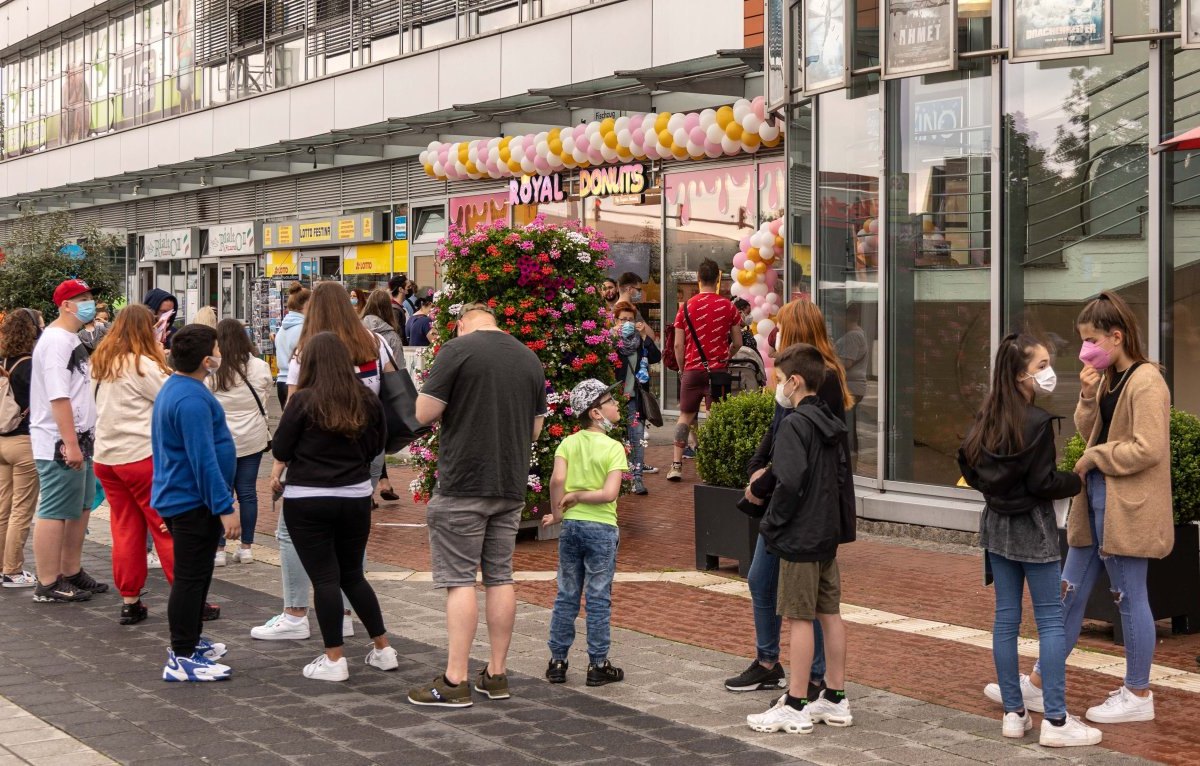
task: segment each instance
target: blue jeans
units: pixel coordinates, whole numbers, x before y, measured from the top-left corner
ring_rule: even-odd
[[[630,473],[634,481],[642,480],[643,475],[645,424],[635,410],[631,415],[628,431],[628,437],[630,445],[630,459],[629,463]]]
[[[1120,616],[1125,642],[1126,665],[1125,686],[1136,691],[1149,687],[1149,677],[1156,640],[1155,626],[1149,603],[1147,584],[1148,559],[1102,554],[1106,495],[1105,476],[1097,470],[1092,470],[1087,477],[1086,485],[1093,544],[1088,547],[1070,547],[1063,571],[1066,643],[1068,655],[1078,641],[1087,602],[1103,565],[1107,572]]]
[[[238,502],[241,530],[241,543],[248,546],[253,544],[258,514],[257,480],[263,454],[262,452],[237,458],[234,485],[235,492]],[[225,548],[225,541],[222,537],[221,548]]]
[[[782,620],[777,613],[777,600],[779,576],[779,558],[767,551],[763,537],[759,535],[748,576],[748,584],[752,599],[755,626],[758,662],[771,666],[778,661],[780,652],[780,636]],[[810,680],[819,681],[824,680],[826,665],[823,644],[823,634],[819,621],[813,621],[814,647],[813,663],[810,670]]]
[[[581,596],[586,597],[586,620],[589,662],[600,665],[607,659],[611,643],[610,629],[611,597],[619,539],[619,527],[598,522],[565,520],[559,540],[558,590],[552,613],[548,645],[553,659],[565,660],[575,637],[575,620],[579,613]]]
[[[1024,707],[1019,678],[1018,636],[1022,617],[1022,595],[1027,581],[1038,629],[1041,669],[1046,717],[1057,719],[1067,715],[1065,699],[1065,668],[1066,654],[1063,609],[1059,588],[1060,570],[1058,562],[1035,564],[1015,561],[988,551],[987,556],[994,579],[996,605],[993,632],[993,656],[1005,711],[1016,712]]]

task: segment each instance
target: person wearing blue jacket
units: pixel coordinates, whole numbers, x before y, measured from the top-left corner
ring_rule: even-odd
[[[287,379],[292,356],[302,331],[307,304],[312,291],[295,281],[289,288],[287,299],[287,312],[282,321],[275,337],[276,362],[278,373],[276,380],[277,395],[281,408],[286,405],[288,390]]]
[[[236,469],[236,450],[222,408],[203,380],[219,367],[221,359],[214,329],[201,325],[188,325],[176,333],[172,341],[172,355],[176,371],[164,384],[153,406],[151,439],[154,469],[151,500],[173,536],[175,551],[174,581],[167,604],[171,646],[163,673],[164,681],[213,681],[229,679],[232,671],[228,666],[214,662],[226,653],[224,645],[211,643],[201,636],[201,621],[211,581],[219,538],[238,540],[240,521],[234,510],[232,487]]]

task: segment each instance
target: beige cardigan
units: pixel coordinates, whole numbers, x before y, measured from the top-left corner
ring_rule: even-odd
[[[1169,432],[1170,414],[1170,393],[1163,377],[1154,364],[1143,364],[1131,373],[1117,402],[1106,443],[1096,445],[1102,426],[1098,405],[1100,391],[1091,399],[1080,398],[1075,414],[1075,424],[1080,434],[1089,434],[1088,447],[1076,466],[1078,472],[1097,468],[1105,475],[1106,499],[1103,554],[1142,558],[1164,558],[1174,546]],[[1093,542],[1088,518],[1087,491],[1074,498],[1068,522],[1068,544],[1074,547],[1089,547]]]

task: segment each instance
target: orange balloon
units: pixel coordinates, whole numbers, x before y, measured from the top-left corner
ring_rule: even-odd
[[[618,145],[618,139],[615,132],[610,131],[603,134],[603,140],[605,145],[612,149],[616,149]]]
[[[755,263],[760,262],[761,258],[761,254],[758,248],[752,247],[747,250],[746,255],[747,259]]]
[[[458,160],[465,165],[469,160],[469,147],[467,143],[463,142],[458,145]]]
[[[655,132],[660,134],[666,129],[671,116],[672,116],[670,112],[665,112],[658,114],[655,120],[654,125]]]
[[[516,174],[521,174],[523,170],[520,162],[514,159],[515,160],[511,160],[507,163],[510,171]]]
[[[730,140],[739,141],[743,138],[743,129],[741,125],[736,122],[731,122],[726,126],[725,131],[726,135]]]
[[[673,147],[674,140],[673,135],[670,131],[664,128],[658,134],[658,140],[663,147],[670,149]]]
[[[600,124],[600,133],[608,133],[613,131],[615,125],[615,121],[612,117],[603,119]]]
[[[767,264],[761,262],[757,262],[754,267],[754,272],[760,275],[765,274],[768,268]]]
[[[758,134],[743,131],[741,138],[742,144],[750,150],[757,149],[761,142],[761,140]]]
[[[738,274],[737,281],[742,285],[746,287],[752,286],[757,280],[757,275],[753,270],[741,269]]]
[[[774,248],[777,250],[783,250],[786,244],[782,236],[776,236],[775,241]]]
[[[732,107],[726,105],[717,110],[716,117],[716,121],[722,130],[726,130],[729,124],[733,123],[734,117],[734,113]]]

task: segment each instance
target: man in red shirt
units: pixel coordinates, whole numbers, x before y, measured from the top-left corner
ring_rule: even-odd
[[[687,301],[679,310],[675,319],[674,347],[676,358],[683,360],[680,399],[680,416],[676,426],[673,463],[666,479],[676,482],[682,480],[682,459],[690,427],[696,420],[702,399],[711,407],[714,398],[729,394],[729,384],[726,369],[730,358],[741,346],[740,313],[729,299],[719,295],[722,272],[715,262],[706,259],[698,268],[699,293]],[[710,379],[710,373],[719,373],[715,377],[726,377],[724,385]]]

